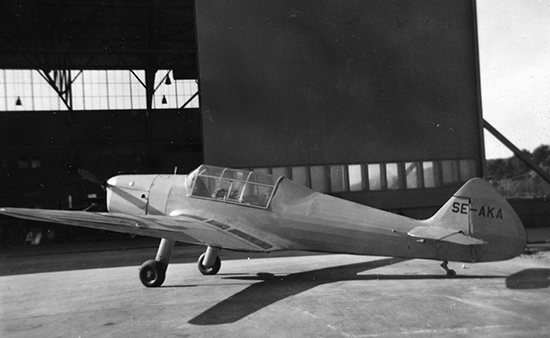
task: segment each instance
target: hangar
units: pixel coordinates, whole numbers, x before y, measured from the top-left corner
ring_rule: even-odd
[[[224,2],[212,0],[73,1],[69,0],[3,1],[0,40],[0,95],[2,172],[0,176],[0,205],[55,208],[85,208],[101,200],[102,189],[83,180],[77,172],[81,167],[105,179],[118,173],[187,172],[202,163],[284,175],[316,190],[416,218],[430,216],[464,181],[484,174],[483,126],[478,61],[475,0],[419,0],[359,1],[315,0],[294,1],[280,0]]]

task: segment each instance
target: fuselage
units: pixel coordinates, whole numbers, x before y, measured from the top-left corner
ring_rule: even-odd
[[[194,185],[197,181],[196,175],[127,175],[115,177],[108,181],[108,207],[110,212],[138,215],[159,215],[184,216],[208,221],[250,242],[258,251],[301,250],[369,255],[422,258],[465,262],[506,259],[517,254],[513,252],[483,257],[483,250],[478,252],[473,247],[438,241],[417,240],[406,233],[419,226],[427,225],[425,221],[416,220],[340,199],[311,190],[285,178],[273,181],[269,204],[258,206],[244,201],[245,188],[238,190],[241,200],[228,194],[223,198],[216,198],[214,190],[199,196]],[[220,247],[218,243],[213,242],[206,245]],[[242,250],[238,247],[225,247],[227,249]]]

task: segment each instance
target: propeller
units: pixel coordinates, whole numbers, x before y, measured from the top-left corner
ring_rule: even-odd
[[[100,180],[92,173],[84,169],[78,169],[78,173],[82,176],[81,177],[90,182],[94,184],[100,185],[104,190],[108,185],[106,180]]]

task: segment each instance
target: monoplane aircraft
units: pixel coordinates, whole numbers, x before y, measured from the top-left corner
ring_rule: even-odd
[[[416,220],[355,203],[311,190],[287,178],[249,171],[203,165],[187,175],[121,175],[113,177],[106,182],[108,212],[69,211],[15,208],[1,208],[0,213],[20,218],[72,225],[161,238],[160,245],[155,259],[147,261],[141,266],[139,275],[142,283],[148,287],[159,287],[164,281],[172,250],[176,241],[206,246],[206,251],[197,259],[201,274],[214,275],[220,270],[221,262],[218,254],[221,249],[254,252],[293,250],[427,259],[443,261],[441,265],[451,277],[456,273],[447,267],[447,261],[468,262],[484,262],[510,259],[523,251],[526,244],[525,230],[517,215],[505,199],[488,182],[476,177],[463,185],[433,217],[425,220]]]

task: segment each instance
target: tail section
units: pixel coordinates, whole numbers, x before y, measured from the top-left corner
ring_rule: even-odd
[[[438,229],[460,234],[471,239],[471,243],[455,243],[460,244],[471,245],[473,260],[478,261],[492,261],[509,259],[522,253],[526,244],[526,236],[524,228],[519,218],[508,202],[487,182],[479,178],[475,178],[470,180],[456,192],[453,196],[431,219],[427,220],[431,229]]]

